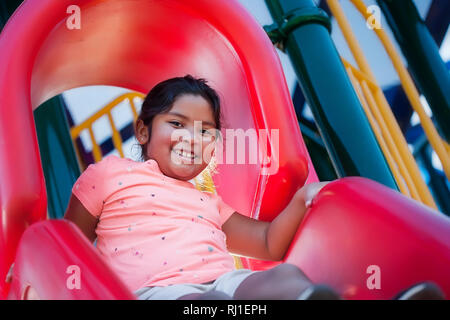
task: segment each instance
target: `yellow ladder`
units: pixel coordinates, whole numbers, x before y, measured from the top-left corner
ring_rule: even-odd
[[[327,0],[328,5],[340,28],[359,68],[359,70],[343,59],[344,65],[378,141],[401,192],[406,195],[435,209],[437,208],[431,193],[421,175],[417,164],[411,152],[387,101],[381,89],[378,85],[370,67],[363,53],[338,0]],[[450,149],[448,145],[439,135],[431,120],[426,114],[421,104],[419,94],[408,72],[389,38],[382,28],[373,28],[376,34],[382,43],[393,64],[410,103],[418,115],[427,138],[441,161],[446,177],[450,178]],[[362,0],[349,0],[366,20],[373,18]],[[378,20],[373,25],[380,25]]]

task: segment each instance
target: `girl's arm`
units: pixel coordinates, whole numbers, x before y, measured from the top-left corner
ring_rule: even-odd
[[[64,216],[64,218],[71,221],[77,225],[81,230],[86,237],[92,242],[97,238],[95,231],[98,221],[98,219],[91,214],[89,212],[78,199],[77,197],[72,194],[69,203],[68,207]]]
[[[223,224],[222,229],[227,236],[227,244],[228,250],[232,253],[251,257],[263,260],[273,260],[277,261],[282,260],[307,210],[307,207],[315,196],[328,182],[310,183],[303,187],[296,192],[288,205],[272,222],[259,221],[245,216],[236,212]]]

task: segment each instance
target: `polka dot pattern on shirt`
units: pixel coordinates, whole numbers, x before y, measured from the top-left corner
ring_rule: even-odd
[[[114,156],[105,158],[107,160],[90,168],[75,186],[74,193],[87,205],[90,212],[99,219],[101,214],[104,219],[104,223],[99,223],[99,240],[97,246],[112,265],[116,265],[119,274],[127,276],[130,280],[129,284],[132,289],[142,284],[144,275],[151,283],[164,284],[176,278],[191,280],[198,278],[199,283],[211,273],[232,268],[223,239],[226,239],[219,226],[230,216],[231,208],[213,193],[203,192],[188,185],[184,182],[179,182],[162,174],[155,161],[149,162],[151,169],[142,163],[137,163],[129,159],[125,160]],[[177,223],[176,233],[165,227],[173,221]],[[139,270],[130,274],[123,266],[131,265]],[[198,241],[197,235],[202,237],[202,242]],[[152,265],[147,268],[142,268],[143,265]]]
[[[137,249],[133,248],[132,249],[132,255],[135,257],[142,258],[143,254],[138,251]],[[214,250],[215,249],[211,246],[207,246],[208,253],[209,252],[213,252]],[[120,200],[120,204],[124,206],[124,208],[127,204],[124,200]],[[127,229],[130,233],[133,229],[131,225],[129,225]],[[208,263],[208,259],[206,258],[202,258],[202,262],[204,263]],[[149,195],[153,198],[157,197],[155,193],[152,193]],[[201,219],[205,218],[201,215],[197,215],[197,218]],[[162,236],[160,240],[166,240],[166,236]],[[163,264],[165,267],[168,263],[169,262],[165,261],[164,260]],[[152,215],[155,216],[157,215],[156,212],[152,212]],[[191,218],[192,222],[195,222],[196,218]],[[213,234],[214,236],[215,232],[213,229],[211,232],[212,236]],[[198,198],[203,202],[205,198]],[[180,268],[179,271],[182,272],[184,268]],[[122,185],[122,181],[118,182],[119,185]],[[119,249],[115,248],[115,252],[119,251],[117,250]],[[95,189],[95,186],[93,186],[93,189]],[[209,201],[209,196],[207,198]],[[132,170],[127,170],[130,171]]]

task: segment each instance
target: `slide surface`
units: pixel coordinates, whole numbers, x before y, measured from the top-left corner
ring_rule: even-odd
[[[17,256],[17,268],[10,298],[21,298],[28,286],[34,288],[40,297],[51,297],[60,290],[70,290],[62,280],[68,277],[66,264],[77,265],[84,256],[92,283],[98,277],[99,288],[89,287],[82,293],[60,292],[62,298],[105,298],[130,297],[119,280],[107,288],[100,274],[107,268],[68,223],[51,221],[37,222],[46,218],[46,194],[32,114],[32,110],[48,99],[69,89],[87,85],[114,85],[145,93],[155,84],[163,79],[188,74],[205,78],[220,93],[224,109],[225,129],[237,129],[255,137],[267,136],[268,164],[249,163],[249,148],[244,148],[247,165],[237,163],[237,155],[243,148],[236,142],[223,156],[234,153],[231,161],[219,165],[214,181],[220,195],[240,213],[270,221],[284,208],[295,191],[307,182],[316,178],[303,141],[281,66],[274,48],[263,30],[236,0],[131,0],[27,0],[12,17],[0,36],[0,59],[8,68],[0,68],[0,133],[4,138],[0,148],[0,202],[2,209],[2,224],[0,228],[0,279],[4,279],[11,264]],[[448,218],[374,182],[361,178],[346,178],[334,182],[322,190],[302,224],[285,260],[300,266],[313,281],[329,284],[349,299],[389,299],[398,291],[418,281],[431,280],[437,282],[450,297],[449,271],[450,267],[450,223]],[[45,259],[61,269],[51,271],[63,273],[46,280]],[[247,266],[257,270],[267,268],[271,263],[248,260]],[[0,281],[0,297],[6,297],[10,288],[6,283]],[[49,244],[38,249],[32,243],[39,240]],[[76,21],[78,12],[79,28],[72,28]],[[31,254],[36,250],[43,250],[41,255]]]
[[[89,85],[113,85],[145,93],[158,82],[171,77],[189,74],[205,78],[219,92],[223,107],[225,129],[240,129],[241,133],[230,131],[245,138],[267,137],[268,159],[262,158],[250,163],[248,149],[238,145],[238,140],[229,150],[230,162],[226,156],[218,168],[221,173],[214,177],[216,188],[223,199],[237,210],[247,215],[257,214],[262,219],[271,220],[285,205],[296,190],[304,184],[308,176],[308,158],[281,65],[275,50],[264,31],[236,0],[219,1],[199,0],[136,0],[132,1],[112,0],[26,0],[10,19],[0,36],[0,61],[9,67],[0,69],[0,123],[0,132],[5,139],[0,146],[0,175],[4,181],[0,186],[2,216],[0,251],[3,255],[0,265],[0,279],[4,278],[14,258],[20,237],[28,225],[46,218],[46,193],[32,113],[42,102],[71,88]],[[1,297],[6,295],[9,286],[0,282]],[[246,157],[247,164],[235,165],[242,155]],[[272,175],[262,174],[267,169]],[[267,163],[264,169],[261,162]]]

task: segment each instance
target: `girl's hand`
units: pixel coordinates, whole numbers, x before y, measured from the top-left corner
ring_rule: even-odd
[[[328,184],[331,181],[325,181],[323,182],[311,183],[307,185],[304,186],[297,191],[296,196],[300,198],[305,204],[305,207],[308,208],[310,207],[314,198],[324,186]]]
[[[6,276],[5,281],[6,283],[10,283],[12,282],[13,274],[14,263],[12,263],[8,272]]]

